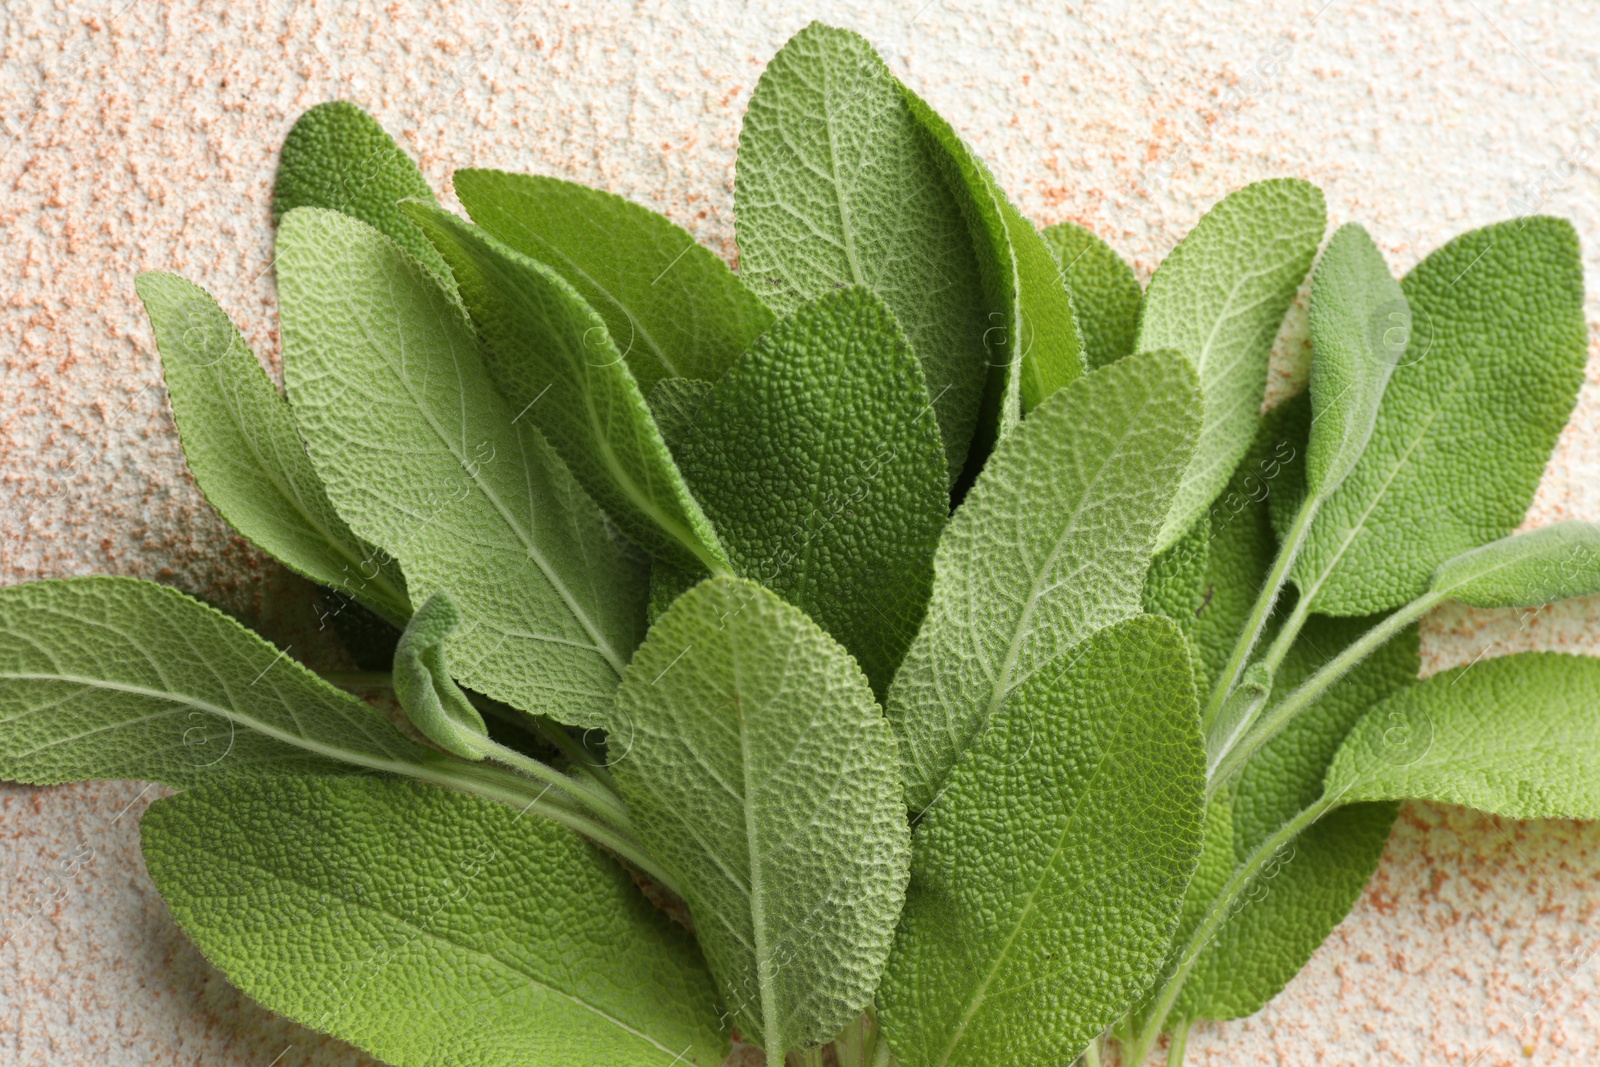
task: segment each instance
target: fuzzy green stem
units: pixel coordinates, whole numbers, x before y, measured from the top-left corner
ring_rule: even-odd
[[[1185,1056],[1187,1041],[1192,1023],[1185,1020],[1172,1030],[1167,1062],[1167,1067],[1182,1067]]]
[[[613,777],[605,766],[595,763],[590,752],[572,738],[563,725],[540,718],[533,719],[533,726],[538,735],[560,751],[573,765],[603,788],[612,793],[616,792]]]
[[[565,774],[546,764],[484,737],[477,745],[487,757],[565,793],[596,817],[623,833],[631,833],[631,822],[623,802],[614,792]]]
[[[1082,1067],[1101,1067],[1104,1034],[1097,1034],[1084,1051],[1081,1058]]]

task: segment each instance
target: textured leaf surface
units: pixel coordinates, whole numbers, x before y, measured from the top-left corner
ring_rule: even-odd
[[[1395,366],[1404,360],[1412,319],[1404,296],[1377,247],[1360,224],[1350,223],[1335,232],[1315,270],[1309,304],[1309,325],[1314,351],[1309,388],[1313,409],[1307,464],[1308,490],[1315,495],[1335,489],[1360,458],[1369,441],[1385,389]]]
[[[1173,348],[1183,353],[1197,369],[1204,397],[1205,421],[1193,462],[1185,476],[1163,530],[1160,549],[1174,543],[1208,507],[1229,478],[1255,433],[1271,349],[1284,317],[1313,260],[1325,228],[1324,200],[1319,189],[1299,179],[1274,179],[1245,186],[1216,204],[1160,265],[1145,295],[1135,351]]]
[[[662,378],[687,377],[715,381],[772,321],[772,315],[713,252],[697,243],[692,235],[662,215],[610,193],[550,177],[468,168],[453,172],[454,189],[475,223],[520,253],[554,269],[598,312],[646,394]]]
[[[1561,521],[1527,533],[1513,535],[1469,551],[1442,563],[1434,575],[1430,589],[1448,594],[1450,598],[1479,608],[1536,606],[1571,597],[1584,596],[1600,591],[1600,526],[1583,520]]]
[[[1539,652],[1489,659],[1437,674],[1373,707],[1347,736],[1327,774],[1326,789],[1346,802],[1416,798],[1463,806],[1515,818],[1600,818],[1600,664],[1592,657]]]
[[[156,801],[142,819],[143,850],[149,870],[180,927],[234,984],[271,1010],[350,1042],[397,1067],[474,1064],[538,1067],[720,1065],[728,1044],[720,1032],[715,989],[690,936],[644,899],[617,864],[568,831],[505,807],[445,790],[392,780],[276,780],[215,786]]]
[[[348,101],[330,101],[310,108],[300,116],[285,139],[273,193],[273,215],[276,223],[296,207],[314,207],[337,211],[367,224],[394,240],[443,280],[451,275],[428,240],[401,212],[397,203],[403,199],[420,199],[433,204],[435,195],[415,163],[368,113]]]
[[[351,594],[393,621],[402,624],[411,610],[399,564],[354,534],[331,505],[295,427],[293,413],[229,319],[205,291],[172,273],[144,272],[136,280],[136,288],[150,316],[162,358],[162,369],[189,468],[209,502],[246,538],[306,578]]]
[[[675,455],[680,454],[682,444],[694,431],[700,408],[714,387],[712,382],[690,378],[665,378],[656,382],[648,397],[650,409],[663,439]]]
[[[952,480],[961,469],[975,425],[988,366],[983,333],[989,328],[975,254],[961,209],[941,177],[929,145],[892,75],[867,41],[854,33],[812,23],[789,40],[764,71],[749,102],[739,142],[735,192],[736,228],[742,277],[768,306],[784,314],[840,285],[862,284],[882,298],[905,330],[922,366],[937,415]]]
[[[492,387],[465,316],[413,261],[373,229],[330,212],[302,208],[282,220],[277,261],[288,388],[311,454],[331,498],[354,530],[402,561],[414,600],[448,588],[465,619],[449,648],[455,674],[464,684],[516,706],[568,722],[591,723],[609,707],[622,670],[642,634],[645,581],[636,563],[613,542],[598,511],[528,420],[519,421]]]
[[[1143,292],[1133,269],[1092,231],[1071,222],[1063,222],[1043,229],[1042,235],[1058,262],[1070,294],[1082,337],[1085,360],[1089,369],[1095,369],[1133,352]]]
[[[517,415],[540,428],[579,482],[626,534],[656,555],[668,555],[681,564],[726,567],[716,535],[686,485],[652,417],[644,395],[606,326],[576,289],[551,268],[517,252],[448,212],[419,204],[406,207],[451,266],[477,328],[492,351],[488,372]]]
[[[1192,630],[1206,604],[1206,591],[1209,573],[1209,548],[1211,533],[1209,523],[1200,522],[1178,542],[1152,559],[1143,587],[1142,600],[1144,612],[1169,617],[1187,633]]]
[[[861,672],[845,651],[795,608],[749,581],[710,579],[677,600],[655,625],[627,670],[610,733],[614,774],[640,837],[682,886],[712,971],[742,1032],[772,1051],[827,1041],[872,1001],[903,899],[909,861],[908,827],[894,760],[894,742]]]
[[[1465,233],[1426,258],[1403,280],[1413,325],[1405,363],[1393,372],[1367,450],[1338,490],[1322,506],[1292,573],[1293,580],[1320,613],[1340,615],[1368,614],[1397,606],[1422,593],[1440,562],[1507,534],[1521,523],[1555,442],[1575,402],[1586,359],[1583,281],[1576,234],[1566,221],[1534,216]]]
[[[991,328],[986,331],[990,366],[983,417],[976,435],[990,444],[1009,431],[1027,411],[1084,372],[1083,347],[1071,301],[1057,263],[1032,223],[1019,214],[984,163],[941,116],[907,88],[904,92],[912,113],[930,138],[933,152],[968,221],[986,293]]]
[[[468,760],[482,759],[487,728],[480,713],[451,678],[445,654],[445,643],[460,625],[461,615],[447,591],[439,590],[417,609],[396,646],[392,674],[394,691],[410,722],[423,736],[445,750]]]
[[[916,830],[911,886],[880,998],[881,1022],[895,1054],[905,1066],[1069,1063],[1096,1033],[1115,1019],[1155,975],[1200,851],[1204,777],[1194,685],[1184,638],[1169,620],[1143,616],[1104,629],[1016,689]]]
[[[404,738],[376,709],[328,684],[230,618],[170,588],[126,578],[90,577],[27,583],[0,590],[0,779],[46,784],[95,779],[146,779],[181,787],[229,776],[354,773],[351,765],[398,772],[433,758],[431,751]]]
[[[1141,612],[1143,584],[1159,530],[1198,430],[1200,402],[1193,369],[1177,353],[1151,353],[1129,358],[1085,376],[1051,397],[998,446],[941,539],[936,552],[934,588],[926,619],[889,691],[886,712],[898,735],[909,804],[925,809],[957,760],[1013,688],[1094,630]]]
[[[682,450],[685,473],[721,536],[736,569],[801,608],[855,656],[879,695],[885,690],[921,622],[931,588],[934,552],[948,512],[947,469],[920,368],[886,308],[867,290],[852,286],[810,302],[772,328],[719,382],[701,408]]]

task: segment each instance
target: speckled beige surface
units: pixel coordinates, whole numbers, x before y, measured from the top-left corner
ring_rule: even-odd
[[[1536,209],[1571,218],[1584,237],[1590,293],[1600,292],[1600,216],[1595,153],[1600,137],[1600,9],[1562,2],[1284,0],[1266,5],[939,0],[789,6],[746,0],[569,3],[457,0],[441,13],[425,3],[6,2],[0,10],[0,579],[101,572],[146,575],[207,596],[318,656],[298,587],[229,534],[184,474],[152,343],[131,287],[138,268],[176,269],[212,290],[269,363],[277,360],[267,201],[279,140],[302,108],[335,96],[359,101],[410,149],[442,190],[458,164],[529,169],[598,184],[664,211],[731,256],[731,165],[743,106],[766,57],[811,16],[856,28],[978,147],[1026,211],[1042,224],[1072,218],[1096,229],[1147,273],[1208,204],[1245,181],[1287,173],[1324,187],[1334,221],[1363,220],[1400,271],[1458,230]],[[1600,825],[1498,821],[1458,810],[1416,805],[1406,810],[1368,895],[1284,995],[1255,1019],[1198,1030],[1190,1059],[1201,1064],[1593,1064],[1600,1061]],[[360,1055],[270,1016],[235,995],[171,927],[138,859],[136,819],[156,791],[121,782],[40,790],[0,786],[4,873],[0,877],[0,1064],[355,1064]],[[1589,601],[1533,618],[1445,609],[1425,629],[1427,669],[1529,646],[1600,652],[1600,606]],[[1529,516],[1600,518],[1600,363],[1592,359],[1588,385]],[[1279,391],[1297,376],[1285,358]]]

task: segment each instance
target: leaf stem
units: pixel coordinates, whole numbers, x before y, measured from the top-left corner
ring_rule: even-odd
[[[1096,1035],[1084,1051],[1081,1057],[1082,1067],[1101,1067],[1102,1061],[1102,1050],[1104,1037],[1103,1033]]]
[[[1228,697],[1236,686],[1264,629],[1321,504],[1321,496],[1310,496],[1303,502],[1249,613],[1232,652],[1214,686],[1201,719],[1202,730],[1210,741],[1210,733]]]
[[[1186,1052],[1187,1039],[1193,1022],[1186,1020],[1179,1024],[1171,1033],[1171,1041],[1168,1052],[1167,1067],[1182,1067]]]
[[[622,833],[632,834],[631,822],[622,800],[612,791],[561,772],[546,764],[484,737],[477,745],[488,757],[536,780],[562,791],[584,807],[590,813]]]
[[[541,717],[535,717],[532,722],[533,729],[538,735],[560,751],[572,764],[592,779],[601,787],[615,795],[614,780],[605,766],[595,762],[592,754],[581,744],[573,739],[564,726]]]

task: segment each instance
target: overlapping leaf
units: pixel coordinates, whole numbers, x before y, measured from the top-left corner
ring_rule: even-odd
[[[1084,360],[1091,370],[1133,353],[1143,292],[1133,269],[1093,232],[1069,221],[1045,228],[1041,233],[1056,259],[1071,297],[1083,340]]]
[[[1430,590],[1476,607],[1535,607],[1562,599],[1600,592],[1600,525],[1578,519],[1555,523],[1524,534],[1515,534],[1469,551],[1442,563],[1430,582]]]

